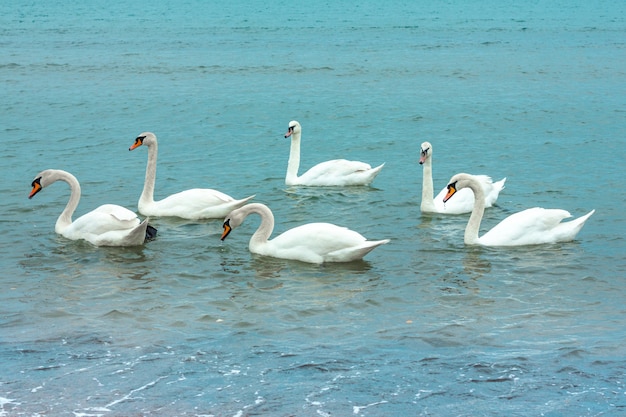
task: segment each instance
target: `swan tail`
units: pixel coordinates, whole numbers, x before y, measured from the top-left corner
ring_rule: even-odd
[[[560,235],[557,236],[556,242],[565,242],[569,241],[574,240],[577,235],[591,215],[594,215],[595,209],[582,216],[571,221],[565,223],[561,223],[558,227],[560,228]]]
[[[376,177],[380,172],[384,166],[385,164],[386,163],[382,163],[382,164],[376,167],[372,168],[372,179]]]
[[[240,208],[245,205],[245,204],[256,196],[257,195],[252,195],[245,198],[237,200],[232,201],[228,206],[227,212],[231,212],[233,210]],[[216,216],[219,218],[224,217],[227,213],[224,214],[220,216]]]
[[[504,178],[492,184],[495,189],[498,189],[498,192],[505,188],[505,183],[507,179],[505,176]]]
[[[505,188],[506,177],[505,177],[499,181],[491,183],[491,191],[485,196],[486,207],[490,207],[494,205],[499,197],[499,193]]]
[[[126,240],[129,243],[123,246],[138,246],[143,244],[146,240],[148,233],[148,226],[155,230],[155,236],[156,234],[156,229],[150,226],[149,225],[149,218],[145,218],[138,226],[133,229]]]
[[[390,242],[389,238],[384,240],[374,241],[366,241],[361,245],[357,247],[348,248],[335,251],[328,254],[324,257],[324,262],[349,262],[362,259],[366,255],[377,247]]]
[[[575,230],[575,232],[574,237],[582,228],[588,219],[595,213],[595,208],[588,213],[576,219],[571,221],[570,223],[572,223]]]
[[[367,171],[368,177],[365,184],[363,185],[369,185],[375,179],[382,169],[386,163],[382,163],[382,164],[378,166],[371,169],[372,170]]]
[[[254,198],[255,198],[256,195],[252,195],[240,200],[237,201],[240,202],[242,206],[243,205],[247,203],[250,200]]]

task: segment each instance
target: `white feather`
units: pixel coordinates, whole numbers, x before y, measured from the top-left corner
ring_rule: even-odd
[[[389,242],[389,240],[369,241],[360,234],[347,228],[328,223],[311,223],[299,226],[288,230],[273,239],[269,240],[274,227],[274,218],[272,212],[267,206],[257,203],[252,203],[235,210],[225,217],[223,239],[227,237],[231,230],[239,226],[249,214],[255,213],[261,216],[261,223],[256,231],[250,239],[249,250],[255,254],[319,264],[326,262],[348,262],[361,259],[376,247]]]
[[[132,246],[144,244],[148,222],[148,218],[141,222],[135,213],[119,205],[108,204],[102,205],[95,209],[72,221],[72,216],[80,201],[81,189],[78,181],[71,173],[61,170],[50,170],[43,171],[36,176],[33,182],[33,187],[29,199],[42,189],[57,181],[64,181],[70,185],[71,193],[68,203],[56,222],[55,232],[71,240],[85,240],[97,246]]]
[[[150,132],[144,132],[139,135],[134,145],[128,150],[132,150],[144,144],[148,147],[148,159],[144,187],[138,203],[138,209],[141,214],[149,216],[176,217],[194,220],[216,218],[221,218],[234,209],[242,206],[255,196],[237,200],[222,192],[213,189],[197,188],[186,190],[169,196],[159,201],[154,201],[154,192],[156,177],[156,170],[158,151],[158,144],[156,136]]]
[[[434,192],[432,173],[432,156],[433,150],[432,146],[428,141],[421,144],[421,156],[419,162],[423,167],[422,199],[420,209],[424,213],[461,214],[471,212],[474,206],[474,194],[468,189],[459,190],[454,199],[444,203],[443,199],[447,193],[447,188],[445,187],[433,198]],[[491,207],[496,201],[500,192],[504,187],[506,177],[495,183],[494,184],[490,177],[485,175],[477,175],[476,178],[479,182],[483,190],[485,197],[485,207]]]
[[[288,185],[323,186],[348,186],[369,185],[379,173],[383,167],[384,163],[374,168],[368,164],[363,162],[340,159],[331,160],[317,164],[300,176],[298,176],[300,161],[301,125],[296,121],[289,122],[289,129],[285,137],[291,137],[290,155],[288,165],[285,182]]]
[[[498,246],[515,246],[553,243],[570,241],[574,239],[587,220],[596,211],[593,210],[585,215],[571,221],[563,223],[562,220],[571,216],[568,211],[560,209],[546,209],[537,207],[528,209],[514,214],[506,218],[482,236],[479,237],[479,230],[485,207],[483,191],[479,179],[472,175],[462,173],[451,177],[448,187],[448,194],[445,199],[449,201],[455,198],[459,190],[468,189],[474,193],[476,197],[474,206],[465,230],[464,242],[469,245]]]

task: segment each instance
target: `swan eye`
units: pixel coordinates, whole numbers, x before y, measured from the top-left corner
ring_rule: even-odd
[[[146,136],[139,136],[138,138],[137,136],[135,143],[138,144],[143,144],[143,140],[144,140]]]
[[[422,156],[426,156],[430,148],[425,148],[427,149],[423,149],[422,148],[421,153]]]
[[[31,186],[31,187],[35,187],[36,184],[40,186],[41,186],[40,181],[41,181],[41,177],[40,177],[36,178],[36,179],[32,181]]]

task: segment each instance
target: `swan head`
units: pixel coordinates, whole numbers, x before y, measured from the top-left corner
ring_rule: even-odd
[[[150,132],[144,132],[139,135],[138,136],[133,144],[129,149],[129,151],[131,151],[142,145],[150,146],[156,143],[156,135]]]
[[[38,193],[44,188],[64,177],[72,178],[77,182],[76,178],[71,174],[65,171],[57,170],[53,169],[49,169],[43,171],[36,175],[34,179],[31,184],[32,188],[28,198],[30,199]]]
[[[472,175],[463,173],[455,175],[451,178],[447,187],[447,193],[443,200],[444,203],[448,201],[457,192],[461,189],[469,187],[476,181]]]
[[[419,164],[422,165],[427,159],[431,157],[432,153],[432,145],[428,142],[424,142],[421,144],[420,155]]]
[[[241,216],[237,210],[234,210],[226,217],[223,226],[223,232],[221,236],[220,240],[225,240],[232,230],[241,225],[245,216]]]
[[[293,134],[300,134],[301,132],[301,125],[296,121],[290,121],[289,124],[287,133],[285,134],[285,138],[289,137]]]

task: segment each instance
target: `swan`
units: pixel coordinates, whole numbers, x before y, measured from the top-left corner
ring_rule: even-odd
[[[271,211],[266,205],[258,203],[251,203],[235,210],[226,216],[223,226],[222,241],[228,236],[231,230],[241,225],[245,218],[253,212],[261,216],[261,224],[251,238],[249,244],[249,251],[256,254],[317,264],[328,262],[348,262],[361,259],[376,247],[388,243],[389,239],[374,241],[369,241],[360,234],[347,228],[327,223],[309,223],[288,230],[271,240],[268,240],[272,233],[274,226],[274,217]]]
[[[476,196],[476,201],[465,230],[464,241],[466,245],[500,246],[518,246],[572,241],[588,219],[596,211],[593,210],[585,215],[569,222],[561,223],[562,220],[572,216],[568,211],[560,209],[546,209],[537,207],[518,212],[506,218],[482,236],[478,236],[479,230],[485,207],[484,198],[484,192],[479,178],[473,175],[461,173],[452,177],[447,187],[448,191],[443,201],[447,201],[455,196],[460,189],[470,189]]]
[[[30,200],[44,188],[57,181],[63,181],[69,184],[71,193],[68,203],[56,222],[55,232],[71,240],[85,240],[97,246],[134,246],[143,244],[146,239],[150,239],[156,236],[156,229],[148,225],[148,217],[142,223],[135,213],[119,205],[104,204],[73,221],[72,216],[80,201],[81,189],[78,180],[71,173],[62,170],[48,169],[39,173],[31,183],[32,189],[29,195]]]
[[[148,146],[148,160],[146,170],[144,187],[138,203],[138,209],[141,214],[148,216],[176,217],[193,220],[216,218],[222,218],[232,210],[242,206],[255,195],[243,199],[237,200],[217,190],[196,188],[183,191],[169,196],[159,201],[154,201],[154,194],[158,148],[156,135],[150,132],[145,132],[136,137],[134,144],[128,149],[131,151],[142,145]]]
[[[418,163],[423,166],[423,180],[422,191],[421,212],[430,213],[455,214],[461,214],[471,212],[474,206],[474,194],[468,189],[460,190],[453,200],[444,204],[443,199],[447,192],[447,188],[445,186],[434,199],[433,197],[434,193],[433,189],[432,168],[432,154],[433,150],[432,146],[428,141],[421,144],[421,155]],[[496,201],[500,192],[504,187],[506,177],[497,182],[493,183],[491,178],[485,175],[480,175],[475,177],[479,180],[484,192],[485,198],[485,207],[491,207]]]
[[[383,167],[384,163],[374,168],[368,164],[363,162],[340,159],[332,160],[323,162],[316,165],[300,176],[298,176],[298,171],[300,163],[301,126],[299,122],[291,120],[285,138],[291,137],[291,145],[287,171],[285,180],[285,184],[291,186],[295,185],[316,186],[350,186],[369,185],[379,173]]]

